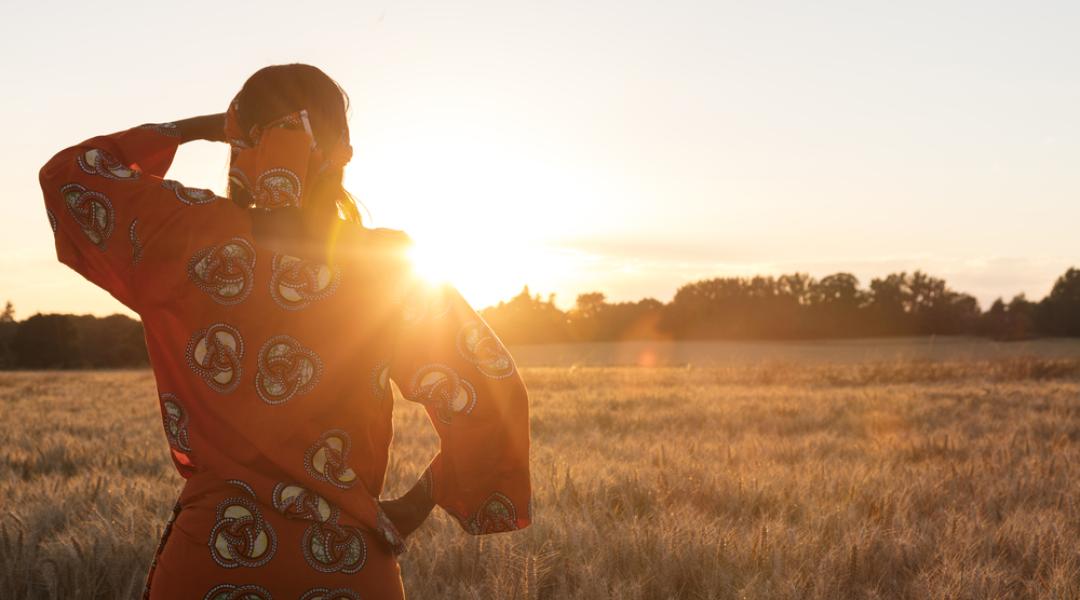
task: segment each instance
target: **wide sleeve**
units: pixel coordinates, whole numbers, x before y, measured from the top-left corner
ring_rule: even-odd
[[[399,331],[389,373],[405,398],[423,404],[440,438],[440,450],[418,483],[434,501],[458,521],[465,531],[475,535],[522,529],[530,524],[532,516],[529,458],[529,417],[527,389],[513,359],[496,335],[453,286],[415,282],[407,288],[399,320]]]
[[[59,260],[109,292],[125,305],[137,311],[135,274],[146,243],[186,205],[208,203],[216,198],[210,191],[187,188],[163,178],[172,161],[181,138],[174,124],[154,124],[141,126],[109,135],[98,136],[60,151],[41,168],[39,175],[49,222],[54,232],[56,252]]]

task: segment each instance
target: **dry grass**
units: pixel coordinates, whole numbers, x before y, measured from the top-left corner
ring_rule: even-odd
[[[1080,370],[1074,361],[1016,360],[1000,362],[778,365],[723,369],[535,368],[524,372],[533,398],[534,479],[537,522],[525,532],[481,538],[468,537],[440,513],[416,535],[402,561],[407,590],[413,598],[1080,598]],[[0,598],[114,598],[135,596],[181,481],[168,462],[150,375],[145,372],[0,374]],[[431,455],[435,442],[418,407],[400,405],[391,484],[406,485]]]

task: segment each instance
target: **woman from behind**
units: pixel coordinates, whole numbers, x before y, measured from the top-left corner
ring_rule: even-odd
[[[409,239],[400,232],[365,228],[341,180],[351,154],[344,92],[318,68],[296,64],[267,67],[251,76],[223,114],[143,126],[90,139],[59,152],[41,169],[40,180],[59,259],[141,315],[172,461],[185,481],[148,575],[145,597],[266,600],[394,599],[404,597],[396,556],[405,549],[406,539],[438,504],[471,535],[517,530],[530,524],[528,393],[512,358],[488,326],[451,286],[428,286],[411,276],[405,255]],[[441,440],[440,450],[403,498],[381,501],[392,432],[392,381],[406,398],[424,405]],[[228,199],[164,178],[179,144],[196,139],[228,142],[232,150]]]

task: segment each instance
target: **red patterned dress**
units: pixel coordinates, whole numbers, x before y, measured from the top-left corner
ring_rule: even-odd
[[[403,597],[396,556],[404,543],[377,503],[384,481],[392,432],[392,380],[407,398],[424,404],[441,439],[440,451],[421,478],[423,489],[471,535],[525,528],[531,520],[527,391],[512,359],[495,335],[453,288],[415,285],[401,255],[407,239],[398,232],[343,225],[326,263],[277,253],[255,241],[248,209],[228,199],[163,178],[180,141],[175,127],[161,123],[90,139],[58,153],[40,171],[40,181],[59,259],[141,315],[172,460],[186,482],[148,578],[149,598],[280,600],[382,599]],[[281,195],[297,191],[267,172],[268,189]]]

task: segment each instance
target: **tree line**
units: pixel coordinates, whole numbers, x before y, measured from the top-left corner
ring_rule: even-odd
[[[951,289],[944,280],[919,271],[896,273],[873,279],[864,288],[853,274],[837,273],[817,279],[800,273],[779,276],[727,277],[706,279],[682,285],[668,304],[649,297],[635,302],[609,302],[601,292],[581,293],[568,311],[559,310],[552,295],[545,300],[526,289],[512,299],[481,311],[485,319],[506,343],[564,342],[668,339],[673,340],[781,340],[934,335],[975,335],[1001,340],[1016,340],[1047,336],[1080,336],[1080,269],[1070,268],[1057,279],[1050,294],[1036,302],[1019,295],[1007,302],[999,298],[984,312],[974,296]]]
[[[574,305],[566,312],[556,306],[553,294],[544,299],[526,286],[516,297],[479,311],[505,343],[595,342],[629,340],[773,340],[935,335],[975,335],[1001,340],[1015,340],[1049,336],[1080,336],[1080,269],[1070,268],[1057,279],[1049,295],[1035,302],[1020,294],[1007,302],[999,297],[985,312],[973,296],[951,289],[945,281],[919,271],[896,273],[871,280],[866,288],[851,274],[839,273],[816,279],[802,273],[774,276],[712,278],[684,284],[667,304],[650,297],[633,302],[609,302],[601,292],[579,294]],[[119,368],[148,366],[148,360],[141,322],[119,314],[101,318],[90,315],[37,314],[18,322],[10,301],[0,316],[0,368]]]
[[[0,317],[0,368],[44,369],[49,368],[107,368],[146,367],[149,363],[141,322],[123,315],[117,314],[101,318],[90,315],[56,314],[36,314],[22,321],[15,321],[13,305],[9,301]]]

